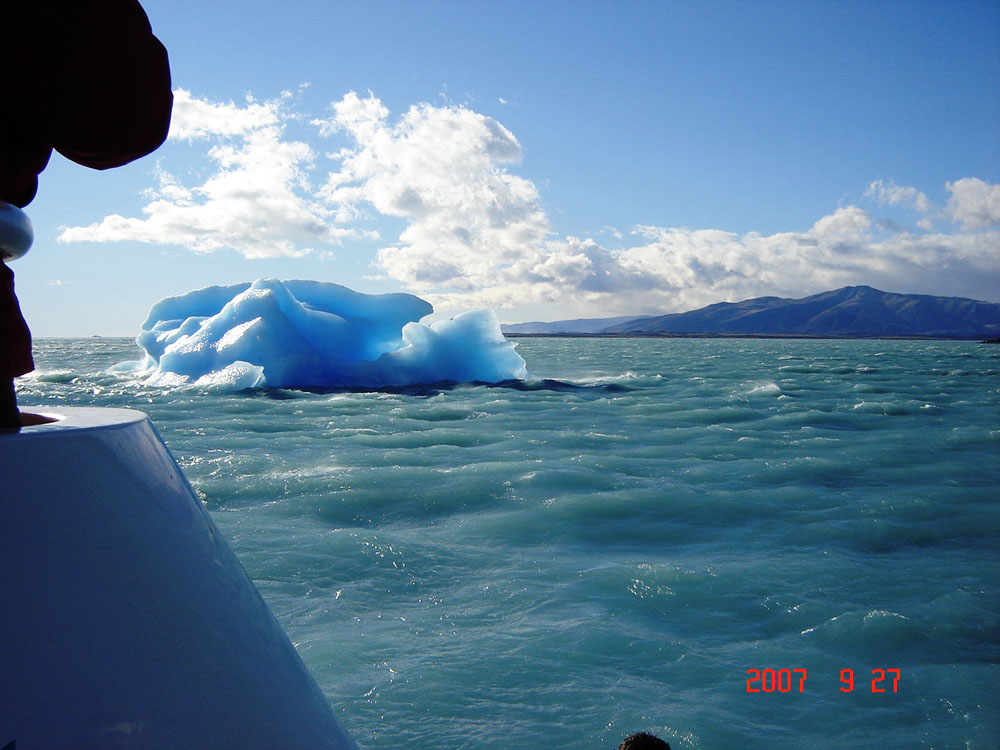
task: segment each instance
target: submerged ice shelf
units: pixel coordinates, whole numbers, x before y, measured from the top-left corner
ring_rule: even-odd
[[[162,300],[153,306],[136,341],[147,354],[144,360],[119,364],[113,370],[141,375],[151,384],[188,384],[239,389],[258,387],[368,387],[401,386],[442,382],[497,382],[528,377],[524,361],[504,337],[492,310],[469,311],[449,320],[424,325],[418,321],[433,311],[431,304],[415,296],[401,293],[376,295],[362,294],[340,285],[315,281],[263,279],[250,283],[209,287]]]

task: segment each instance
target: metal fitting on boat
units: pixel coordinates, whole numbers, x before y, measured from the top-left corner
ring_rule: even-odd
[[[26,213],[13,205],[0,200],[0,260],[7,262],[18,259],[27,253],[32,244],[34,236],[32,224]]]

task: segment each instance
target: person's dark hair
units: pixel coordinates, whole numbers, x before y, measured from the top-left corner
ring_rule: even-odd
[[[668,743],[657,737],[644,732],[640,732],[629,736],[622,741],[619,746],[619,750],[671,750]]]

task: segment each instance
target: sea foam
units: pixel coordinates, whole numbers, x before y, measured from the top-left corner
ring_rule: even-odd
[[[492,310],[469,311],[449,320],[425,324],[417,322],[434,310],[428,302],[407,293],[366,295],[340,285],[314,281],[263,279],[250,283],[209,287],[162,300],[153,306],[135,342],[147,353],[143,360],[115,365],[114,372],[138,374],[154,385],[196,385],[236,390],[258,387],[384,387],[446,382],[497,382],[528,377],[524,361],[504,337]]]

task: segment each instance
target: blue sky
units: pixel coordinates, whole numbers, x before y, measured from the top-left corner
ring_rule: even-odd
[[[169,51],[178,103],[170,140],[154,154],[120,169],[96,173],[54,156],[28,212],[36,228],[35,248],[13,266],[23,309],[35,335],[133,335],[156,300],[196,288],[269,276],[338,282],[365,292],[410,291],[431,301],[441,316],[490,305],[504,322],[665,312],[767,294],[800,296],[847,284],[1000,301],[1000,2],[513,2],[394,2],[145,0],[153,29]]]

